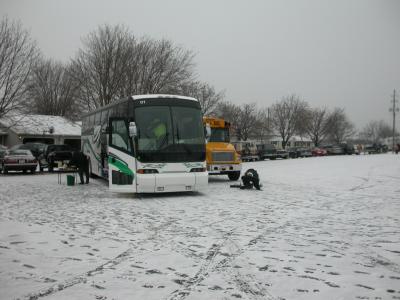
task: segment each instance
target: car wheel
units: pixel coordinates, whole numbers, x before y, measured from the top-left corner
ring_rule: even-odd
[[[4,165],[3,170],[4,175],[5,174],[8,174],[8,171],[6,167]]]
[[[27,172],[27,170],[23,170],[23,173],[26,174]]]
[[[240,177],[240,171],[236,171],[232,172],[229,172],[228,175],[229,180],[234,181],[238,180]]]
[[[36,169],[32,169],[30,170],[33,175],[36,171]]]

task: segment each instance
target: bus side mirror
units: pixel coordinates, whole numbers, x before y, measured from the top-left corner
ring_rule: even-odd
[[[137,128],[135,122],[130,122],[129,125],[129,135],[132,139],[132,137],[136,137],[137,135]]]
[[[207,141],[209,141],[209,140],[211,136],[211,128],[209,124],[206,124],[205,129],[205,136]]]

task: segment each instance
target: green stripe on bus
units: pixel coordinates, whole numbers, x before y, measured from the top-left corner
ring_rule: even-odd
[[[85,150],[85,147],[86,145],[89,150],[93,155],[98,162],[101,163],[101,159],[100,158],[94,150],[91,144],[88,139],[84,139],[83,141],[83,145],[82,149]]]
[[[112,165],[122,172],[128,175],[129,175],[133,176],[134,174],[132,170],[128,167],[126,163],[114,157],[110,157],[108,158],[108,162],[111,166]]]

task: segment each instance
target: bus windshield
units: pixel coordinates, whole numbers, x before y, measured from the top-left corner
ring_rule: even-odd
[[[137,153],[137,160],[144,162],[179,162],[202,161],[205,159],[205,140],[200,109],[194,107],[176,106],[145,106],[136,108],[135,113],[135,119],[138,130]]]
[[[229,132],[229,128],[211,128],[211,131],[210,142],[222,142],[229,143],[230,141]]]

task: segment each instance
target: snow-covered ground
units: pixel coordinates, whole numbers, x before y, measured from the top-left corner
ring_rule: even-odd
[[[56,174],[16,175],[0,176],[0,299],[239,299],[400,299],[400,155],[384,154],[378,155],[325,157],[246,163],[244,169],[253,167],[259,172],[263,186],[263,191],[232,189],[224,176],[211,178],[207,190],[200,194],[137,196],[112,194],[102,180],[92,180],[89,185],[69,187],[64,184],[58,186]]]

